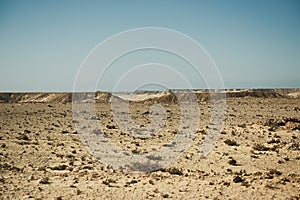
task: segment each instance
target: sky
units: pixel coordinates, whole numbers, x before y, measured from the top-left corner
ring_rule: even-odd
[[[300,2],[296,0],[243,0],[229,0],[225,1],[217,0],[204,1],[200,0],[189,0],[185,1],[173,0],[128,0],[124,1],[110,0],[87,1],[77,0],[25,0],[0,0],[0,92],[6,92],[45,91],[54,92],[73,91],[75,82],[80,67],[91,51],[100,43],[111,36],[127,30],[145,27],[159,27],[178,31],[194,39],[206,50],[217,66],[224,84],[225,88],[300,88]],[[139,60],[139,64],[157,62],[161,59],[162,64],[176,65],[180,75],[186,75],[193,88],[205,88],[205,81],[193,78],[193,72],[184,74],[190,66],[169,53],[160,53],[154,50],[147,50],[142,52],[138,52],[131,58]],[[124,59],[118,59],[118,64],[112,66],[102,81],[96,87],[100,90],[111,90],[115,85],[118,79],[132,68],[131,64]],[[138,76],[130,76],[131,81],[142,76],[157,77],[157,72],[146,70],[146,74]],[[165,72],[160,73],[166,73],[164,77],[174,84],[178,82],[176,76]],[[175,84],[175,87],[186,87],[183,85]],[[122,89],[126,91],[126,83]]]

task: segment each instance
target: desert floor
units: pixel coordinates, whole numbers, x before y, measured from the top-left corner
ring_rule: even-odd
[[[132,172],[116,170],[98,160],[86,150],[75,127],[76,122],[72,115],[72,103],[0,103],[0,199],[173,199],[300,199],[300,193],[300,100],[287,98],[263,98],[245,97],[243,98],[228,98],[227,102],[225,126],[220,130],[221,134],[215,146],[207,157],[200,157],[198,153],[205,136],[209,122],[209,104],[199,104],[201,112],[200,125],[192,144],[176,161],[163,169],[152,172]],[[178,119],[178,106],[172,103],[162,105],[168,110],[169,121],[159,134],[154,135],[149,141],[131,137],[125,133],[121,133],[110,111],[110,105],[98,103],[97,107],[97,118],[92,120],[98,120],[101,127],[111,140],[127,151],[141,153],[155,150],[172,138]],[[148,107],[141,103],[132,103],[131,108],[131,117],[137,124],[144,125],[149,124]]]

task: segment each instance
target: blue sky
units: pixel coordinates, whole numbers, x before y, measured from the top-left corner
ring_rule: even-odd
[[[112,35],[130,29],[141,27],[162,27],[176,30],[190,36],[202,45],[209,53],[219,68],[226,88],[259,88],[282,87],[300,87],[300,2],[296,0],[292,1],[287,0],[243,1],[238,0],[218,1],[187,1],[165,0],[118,1],[114,0],[104,1],[48,0],[6,1],[0,0],[0,91],[72,91],[77,72],[82,62],[91,50],[98,44]],[[98,88],[104,90],[109,89],[111,82]],[[203,87],[203,85],[195,83],[193,87]],[[118,71],[118,66],[114,70]]]

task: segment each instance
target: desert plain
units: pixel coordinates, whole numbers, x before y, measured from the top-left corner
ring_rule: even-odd
[[[300,199],[300,89],[271,89],[269,90],[242,90],[226,91],[226,101],[224,125],[219,131],[218,140],[208,155],[204,157],[199,156],[199,151],[207,134],[210,123],[210,97],[205,91],[197,93],[200,113],[199,122],[195,135],[191,144],[175,162],[154,171],[140,172],[117,169],[103,162],[88,151],[77,129],[72,108],[72,93],[0,93],[0,199],[51,199],[55,200],[64,199],[215,199]],[[150,106],[154,103],[160,104],[166,111],[166,122],[160,131],[147,138],[132,137],[132,133],[127,133],[120,130],[111,110],[111,94],[98,91],[95,95],[95,106],[97,113],[95,117],[87,120],[95,120],[101,129],[110,140],[125,151],[138,154],[154,151],[167,144],[177,134],[176,129],[178,124],[180,108],[174,95],[168,92],[147,92],[131,95],[119,95],[119,99],[130,100],[130,118],[141,127],[146,127],[149,122]]]

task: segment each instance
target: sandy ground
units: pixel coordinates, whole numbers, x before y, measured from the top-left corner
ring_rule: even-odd
[[[300,100],[285,98],[263,98],[245,97],[243,98],[228,98],[225,127],[221,131],[220,138],[211,153],[206,158],[200,158],[198,152],[205,137],[209,123],[209,104],[200,104],[201,115],[199,128],[192,145],[177,161],[162,169],[154,172],[129,172],[115,170],[104,164],[88,153],[75,129],[75,123],[72,114],[72,103],[0,103],[0,199],[173,199],[300,199],[300,114]],[[111,113],[109,104],[100,103],[96,105],[99,124],[110,139],[124,149],[128,151],[141,153],[155,150],[172,138],[179,116],[179,107],[173,103],[163,104],[164,108],[168,110],[168,122],[163,130],[148,140],[142,140],[121,132]],[[148,111],[149,107],[140,102],[131,103],[131,115],[135,122],[141,125],[149,124]]]

